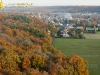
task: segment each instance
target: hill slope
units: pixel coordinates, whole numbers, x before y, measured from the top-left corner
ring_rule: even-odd
[[[16,14],[9,15],[7,14],[0,14],[0,73],[4,75],[89,75],[89,73],[87,67],[86,61],[80,57],[76,55],[75,54],[70,57],[68,57],[59,51],[54,48],[51,44],[52,43],[52,39],[51,39],[50,35],[48,35],[46,31],[46,27],[42,20],[34,17],[29,17],[23,16],[23,14],[20,15]]]

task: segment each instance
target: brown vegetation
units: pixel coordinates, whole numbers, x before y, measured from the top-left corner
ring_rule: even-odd
[[[80,57],[76,55],[73,55],[70,57],[65,56],[64,54],[57,50],[52,46],[52,40],[50,36],[50,35],[47,34],[45,24],[41,21],[43,20],[33,17],[28,17],[20,15],[16,15],[0,14],[0,74],[3,75],[89,75],[88,69],[87,68],[87,64],[85,60]]]

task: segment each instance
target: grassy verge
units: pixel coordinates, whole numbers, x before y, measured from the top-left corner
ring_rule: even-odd
[[[100,32],[99,30],[96,34],[90,33],[84,33],[84,35],[86,38],[87,39],[100,39]]]

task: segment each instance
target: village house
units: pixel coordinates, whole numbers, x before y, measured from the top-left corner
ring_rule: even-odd
[[[94,27],[86,27],[86,30],[89,31],[94,31]],[[98,28],[95,29],[98,30]]]
[[[98,29],[100,32],[100,24],[98,24]]]

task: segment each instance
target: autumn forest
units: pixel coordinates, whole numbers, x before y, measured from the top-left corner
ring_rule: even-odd
[[[65,55],[59,50],[56,49],[52,44],[52,40],[51,36],[47,33],[47,27],[48,27],[42,19],[34,17],[28,16],[28,17],[22,14],[16,14],[14,13],[10,14],[4,13],[0,13],[0,75],[89,75],[88,66],[87,68],[88,63],[86,60],[75,54],[74,54],[69,57]]]

